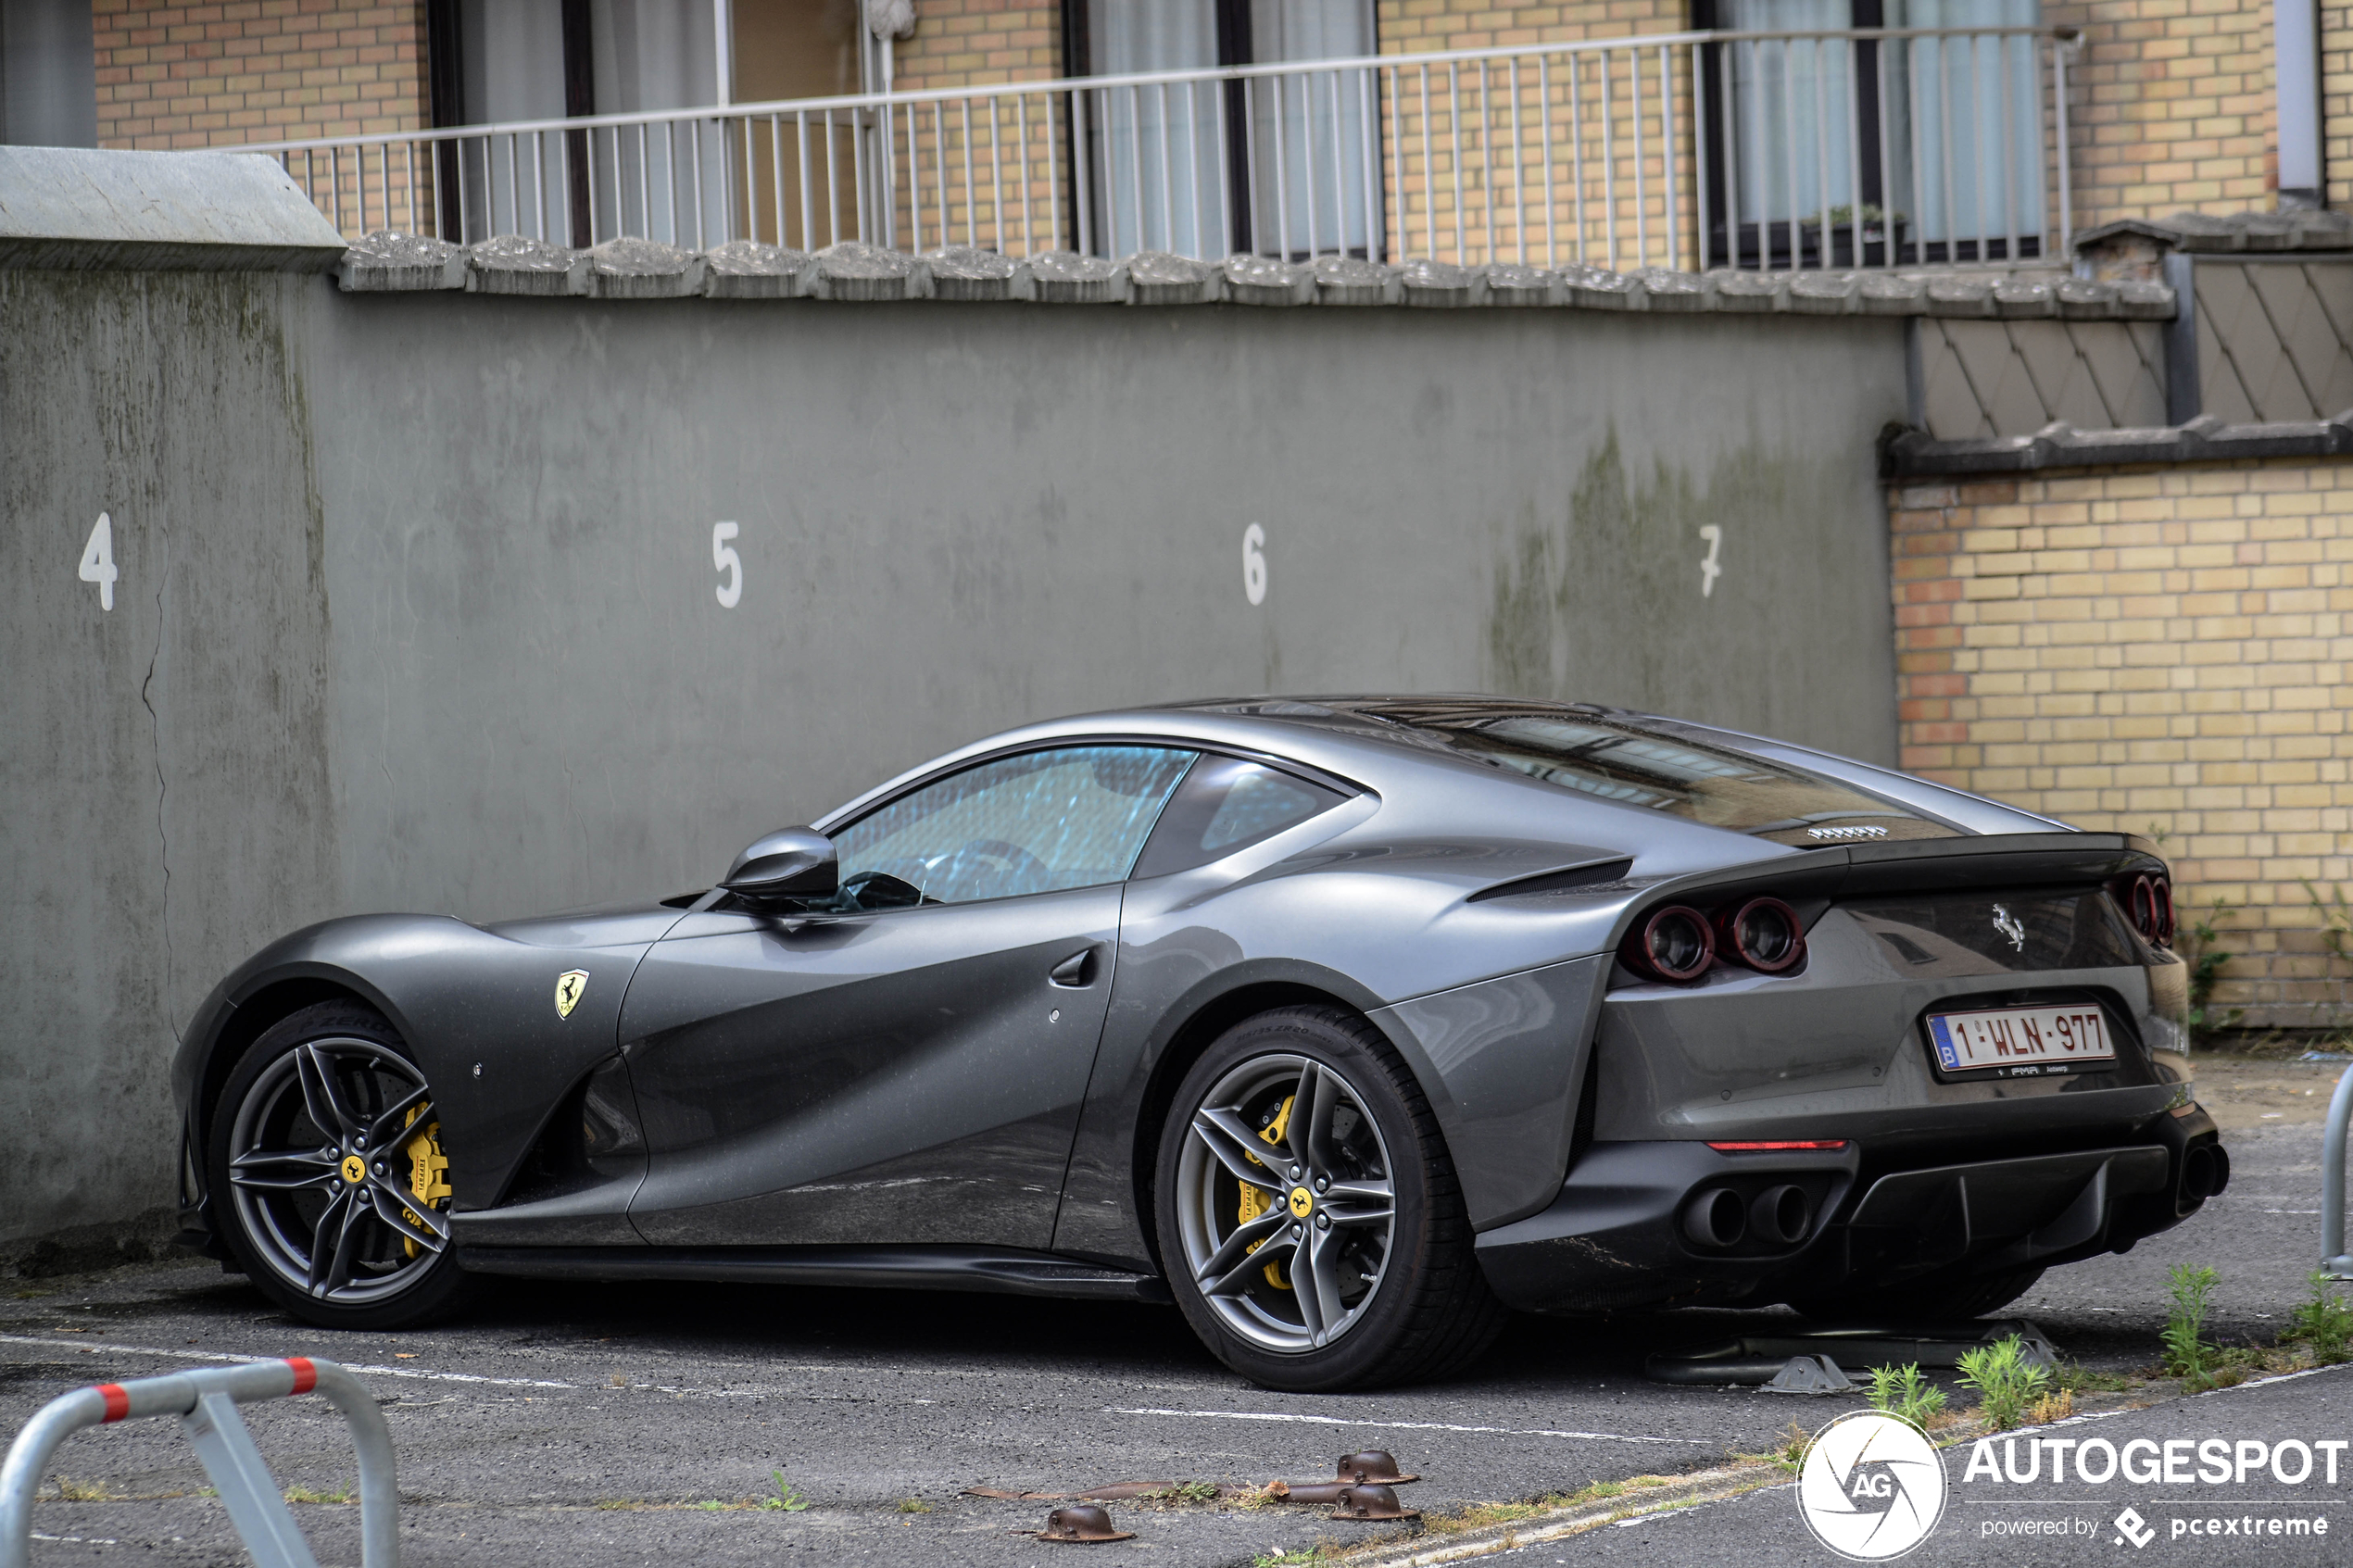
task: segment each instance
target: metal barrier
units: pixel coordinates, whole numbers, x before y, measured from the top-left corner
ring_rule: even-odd
[[[2066,29],[1993,27],[1716,31],[1099,76],[247,144],[278,158],[344,233],[396,229],[466,244],[509,233],[580,247],[626,234],[702,250],[741,237],[809,250],[850,239],[914,250],[962,244],[1017,257],[1061,249],[1119,258],[1147,249],[1215,260],[1232,254],[1688,269],[1847,269],[2063,257],[2069,245],[2068,64],[2076,35]]]
[[[373,1399],[351,1373],[332,1361],[294,1358],[87,1387],[54,1399],[25,1424],[0,1467],[0,1568],[27,1568],[34,1497],[49,1461],[65,1439],[84,1427],[148,1416],[177,1415],[258,1568],[317,1568],[317,1562],[236,1409],[236,1404],[317,1391],[339,1411],[351,1429],[359,1461],[363,1568],[397,1568],[398,1553],[395,1461],[389,1432]]]
[[[2353,1121],[2353,1067],[2348,1067],[2340,1079],[2331,1101],[2325,1133],[2322,1166],[2322,1226],[2321,1272],[2336,1280],[2353,1280],[2353,1257],[2346,1253],[2346,1175],[2348,1121]]]

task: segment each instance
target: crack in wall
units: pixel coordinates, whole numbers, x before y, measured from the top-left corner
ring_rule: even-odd
[[[177,1045],[181,1038],[174,1006],[175,965],[170,924],[171,878],[166,815],[168,785],[164,769],[159,714],[150,696],[165,638],[165,594],[168,588],[170,569],[170,537],[168,525],[157,528],[163,546],[164,563],[155,596],[158,628],[149,667],[141,687],[140,697],[150,717],[152,741],[158,788],[157,815],[162,880],[159,919],[166,961],[163,1012]]]

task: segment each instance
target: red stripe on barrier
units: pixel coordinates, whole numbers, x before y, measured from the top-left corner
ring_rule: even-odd
[[[295,1375],[292,1393],[299,1395],[311,1391],[317,1385],[317,1372],[312,1362],[307,1358],[288,1358],[286,1362],[293,1370]]]
[[[127,1391],[119,1385],[109,1384],[96,1386],[104,1403],[104,1423],[110,1424],[125,1419],[130,1412],[130,1400]]]

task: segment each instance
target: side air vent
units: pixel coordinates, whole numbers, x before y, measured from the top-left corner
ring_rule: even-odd
[[[1478,902],[1496,898],[1567,890],[1622,880],[1631,869],[1630,857],[1586,863],[1540,873],[1500,884],[1471,893],[1465,902]]]

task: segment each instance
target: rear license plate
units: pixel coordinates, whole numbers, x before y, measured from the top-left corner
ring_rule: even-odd
[[[1945,1073],[1987,1073],[2007,1076],[2032,1076],[2069,1073],[2084,1064],[2108,1064],[2117,1059],[2112,1035],[2101,1008],[2090,1003],[2068,1006],[2022,1007],[1935,1014],[1927,1019],[1930,1037],[1939,1068]]]

